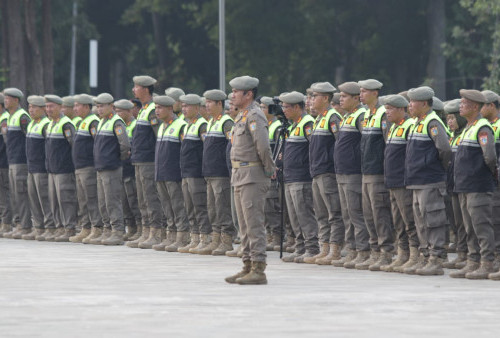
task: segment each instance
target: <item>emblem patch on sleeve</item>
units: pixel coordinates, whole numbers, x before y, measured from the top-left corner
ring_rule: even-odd
[[[337,127],[336,123],[331,123],[330,126],[332,133],[335,133],[337,131]]]
[[[123,128],[120,126],[119,126],[115,128],[115,131],[116,135],[120,136],[121,135],[123,134]]]
[[[387,128],[387,121],[383,120],[381,123],[381,125],[383,129]]]
[[[90,130],[91,135],[95,136],[96,134],[96,128],[94,127],[93,126]]]
[[[249,127],[251,131],[255,131],[257,127],[256,122],[254,121],[250,123],[249,126]]]
[[[312,129],[311,125],[306,125],[304,129],[304,131],[306,135],[307,136],[308,136],[312,133]]]
[[[150,123],[152,124],[150,125],[157,125],[158,123],[158,122],[157,118],[153,118]]]
[[[68,129],[64,131],[64,133],[67,138],[71,137],[71,130]]]
[[[488,144],[488,136],[486,132],[480,132],[478,136],[480,145],[484,146]]]
[[[437,136],[438,134],[438,129],[435,125],[435,127],[432,127],[430,130],[431,135],[433,136]]]

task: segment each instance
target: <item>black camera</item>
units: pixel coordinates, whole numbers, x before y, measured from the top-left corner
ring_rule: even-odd
[[[286,117],[285,116],[281,106],[280,103],[281,102],[277,96],[276,95],[273,99],[274,104],[272,104],[268,106],[269,112],[269,114],[275,115],[277,117],[281,119]]]

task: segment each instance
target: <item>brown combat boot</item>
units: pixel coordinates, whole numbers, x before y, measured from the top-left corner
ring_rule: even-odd
[[[6,232],[3,234],[3,238],[7,238],[12,239],[13,235],[17,233],[21,228],[21,226],[22,225],[18,224],[12,227],[11,227],[10,231]]]
[[[495,267],[493,261],[481,261],[479,268],[473,271],[469,272],[465,274],[465,278],[470,279],[488,279],[489,275],[489,274],[494,273],[498,271]]]
[[[127,239],[127,242],[132,241],[134,241],[141,237],[142,233],[142,225],[137,225],[136,228],[136,232]]]
[[[126,232],[124,236],[124,241],[129,241],[137,232],[137,225],[133,224],[135,225],[128,225],[126,228]]]
[[[190,250],[195,248],[199,245],[200,241],[200,234],[196,234],[192,233],[190,235],[190,242],[186,245],[182,247],[178,248],[178,252],[183,253],[190,253]]]
[[[27,235],[31,233],[32,232],[32,228],[22,228],[15,233],[12,236],[13,239],[22,239],[23,234],[24,235]]]
[[[303,261],[307,258],[311,258],[315,256],[316,254],[317,253],[312,253],[308,251],[305,252],[305,253],[295,258],[294,259],[294,263],[306,263]]]
[[[404,272],[403,273],[412,275],[416,274],[417,269],[420,269],[426,266],[428,261],[428,257],[424,256],[424,254],[420,253],[419,255],[416,263],[412,265],[410,265],[402,270]]]
[[[103,228],[101,227],[92,227],[91,231],[89,235],[83,239],[82,238],[82,243],[85,244],[90,244],[90,241],[98,238],[102,236]]]
[[[46,237],[53,237],[54,234],[56,230],[55,228],[47,228],[49,229],[45,229],[43,233],[35,237],[37,238],[34,238],[38,241],[46,241]]]
[[[69,242],[69,238],[75,235],[75,229],[65,229],[64,233],[59,236],[55,238],[55,242]]]
[[[111,235],[105,239],[100,243],[103,245],[123,245],[124,243],[124,237],[125,233],[124,231],[112,230]]]
[[[404,273],[403,272],[404,269],[412,266],[418,263],[419,257],[419,251],[417,247],[410,247],[410,253],[409,258],[406,263],[402,264],[404,265],[394,267],[394,272]]]
[[[380,271],[389,272],[395,272],[395,268],[400,267],[407,262],[409,258],[410,252],[402,249],[398,247],[398,255],[396,259],[391,263],[387,265],[383,265],[380,267]]]
[[[51,242],[55,242],[55,239],[60,236],[64,234],[65,230],[64,227],[59,227],[54,229],[56,230],[48,236],[45,237],[45,241]]]
[[[138,248],[140,243],[147,240],[149,237],[151,228],[148,226],[143,226],[142,229],[141,236],[138,238],[132,241],[128,241],[125,245],[131,248]]]
[[[335,267],[344,267],[344,264],[353,260],[357,257],[357,251],[353,249],[346,249],[347,254],[339,259],[337,260],[332,260],[331,265],[333,265]],[[341,248],[340,251],[341,252],[342,252]]]
[[[173,242],[169,245],[165,247],[165,251],[170,252],[178,252],[178,249],[187,245],[190,243],[190,236],[189,232],[185,231],[186,232],[182,232],[172,233],[177,235]]]
[[[378,260],[380,256],[380,251],[374,251],[372,250],[368,259],[362,262],[358,263],[356,263],[355,268],[355,269],[360,270],[368,270],[370,265],[375,264]]]
[[[295,251],[295,238],[291,236],[288,236],[286,243],[284,243],[283,250],[283,252],[292,253],[296,252]],[[274,251],[280,251],[280,248],[278,246],[277,250]]]
[[[327,255],[321,258],[317,258],[315,262],[315,264],[322,265],[331,265],[332,261],[341,259],[341,246],[337,244],[330,244],[329,247],[329,251]]]
[[[296,251],[291,254],[282,258],[282,261],[285,262],[289,263],[294,262],[295,258],[296,258],[304,254],[305,252],[306,251],[300,252]]]
[[[444,273],[442,265],[442,258],[435,256],[430,256],[427,263],[424,267],[416,269],[415,273],[418,275],[423,276],[443,275]]]
[[[382,251],[379,253],[379,257],[376,262],[370,265],[369,268],[370,271],[381,271],[381,267],[383,266],[387,266],[391,264],[392,264],[392,256],[393,256],[392,252],[388,252]]]
[[[211,244],[213,241],[211,235],[207,234],[201,234],[200,236],[200,240],[197,246],[196,247],[189,250],[189,253],[196,254],[200,254],[203,252],[202,254],[205,255],[212,254],[210,253],[214,250],[208,250],[209,247],[210,249]],[[212,235],[218,235],[218,239],[220,242],[220,234],[212,233]]]
[[[279,234],[273,233],[272,236],[272,247],[273,245],[272,251],[280,251],[281,241],[281,235]],[[285,250],[285,245],[284,248]]]
[[[251,269],[249,273],[241,277],[236,279],[236,283],[243,285],[260,285],[267,284],[266,276],[264,272],[266,267],[266,262],[259,262],[251,261]]]
[[[457,252],[457,257],[453,260],[448,262],[444,262],[443,265],[444,268],[451,269],[457,269],[457,264],[459,263],[466,262],[467,260],[467,253],[465,252]]]
[[[329,254],[330,248],[330,244],[328,243],[321,243],[320,246],[320,252],[317,254],[311,257],[305,257],[303,261],[304,263],[311,264],[315,264],[317,260],[325,257]]]
[[[157,228],[151,227],[150,229],[150,233],[148,239],[139,243],[138,247],[142,249],[152,249],[152,246],[161,243],[165,235],[165,229],[161,228]]]
[[[465,278],[467,273],[468,273],[472,272],[476,270],[480,267],[480,263],[472,260],[468,259],[465,266],[461,269],[456,271],[450,272],[449,276],[452,278]]]
[[[70,242],[75,243],[80,243],[87,237],[91,234],[91,228],[82,228],[82,229],[78,235],[70,237],[69,240]]]
[[[273,242],[273,236],[271,232],[267,232],[266,235],[266,251],[273,251],[274,247]]]
[[[28,234],[23,235],[22,238],[24,240],[35,240],[37,236],[43,234],[44,230],[43,228],[37,228],[33,227],[31,232]]]
[[[225,278],[225,281],[228,283],[234,284],[238,278],[240,278],[250,273],[251,269],[251,261],[248,260],[243,262],[243,266],[242,271],[234,275]]]
[[[174,243],[176,239],[177,233],[173,231],[166,231],[165,236],[162,242],[158,244],[154,245],[153,245],[152,249],[156,251],[166,251],[166,248]]]
[[[97,245],[101,245],[103,240],[107,239],[111,235],[112,231],[111,228],[107,227],[103,227],[102,230],[101,235],[98,237],[90,240],[89,243],[90,244]]]
[[[13,229],[12,228],[10,224],[2,223],[0,225],[0,237],[3,237],[4,234],[9,232]]]
[[[349,269],[354,269],[358,263],[359,264],[360,264],[364,262],[370,258],[370,251],[357,251],[357,255],[356,256],[353,260],[349,261],[346,261],[343,265],[343,267]]]
[[[212,255],[216,256],[225,255],[226,252],[233,250],[232,239],[232,235],[226,233],[222,233],[221,236],[221,240],[219,245],[213,252],[212,250]]]
[[[241,245],[239,246],[238,247],[233,249],[234,250],[228,251],[224,254],[229,257],[238,257],[238,253],[241,249],[242,252],[242,247]]]

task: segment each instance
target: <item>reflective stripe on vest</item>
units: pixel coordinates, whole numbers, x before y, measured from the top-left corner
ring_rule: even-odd
[[[297,182],[306,182],[311,181],[311,177],[309,169],[309,142],[304,132],[304,126],[308,123],[314,123],[314,118],[309,115],[303,115],[299,122],[289,127],[289,135],[286,140],[283,157],[284,173],[284,182],[288,183]]]
[[[100,119],[94,114],[89,114],[85,119],[81,120],[77,128],[76,134],[74,138],[73,144],[72,157],[75,169],[79,169],[94,166],[94,155],[93,157],[94,138],[90,131],[90,125],[94,122]]]
[[[73,124],[71,120],[66,116],[62,116],[59,120],[58,122],[51,121],[47,129],[47,138],[51,138],[64,139],[65,135],[63,133],[63,126],[67,123],[69,123]]]
[[[155,160],[155,181],[172,181],[177,182],[181,181],[180,158],[180,149],[181,145],[180,134],[183,127],[188,124],[183,119],[177,118],[168,126],[164,123],[160,126],[156,143]]]
[[[405,185],[404,180],[407,136],[410,128],[415,121],[412,119],[408,119],[400,124],[393,124],[390,128],[384,153],[384,176],[385,184],[388,189],[404,187]]]
[[[21,128],[20,121],[21,117],[25,115],[25,116],[30,117],[25,110],[20,107],[14,114],[10,115],[8,120],[7,139],[7,153],[9,164],[23,164],[27,163],[25,148],[26,136]]]
[[[167,127],[165,127],[165,123],[162,123],[159,128],[158,134],[157,141],[167,141],[171,142],[180,143],[181,141],[179,137],[180,136],[180,132],[183,126],[187,125],[187,123],[183,119],[177,118]],[[165,134],[165,130],[168,130],[168,134],[166,136]]]
[[[94,114],[89,114],[83,121],[80,117],[80,124],[78,125],[76,134],[78,135],[87,136],[92,136],[89,128],[92,122],[97,121],[99,121],[99,118]],[[76,127],[76,125],[73,118],[73,123]]]
[[[130,141],[132,141],[133,135],[133,133],[135,129],[137,121],[138,120],[134,119],[126,126],[127,135]]]
[[[46,141],[45,140],[46,150],[46,166],[49,173],[59,174],[62,173],[69,173],[74,172],[74,167],[72,159],[72,149],[64,134],[63,127],[67,122],[73,125],[72,121],[66,116],[62,116],[58,122],[51,121],[47,128]]]
[[[188,125],[188,129],[185,133],[185,135],[184,139],[192,140],[197,141],[201,141],[199,134],[199,128],[200,128],[202,124],[207,123],[207,121],[202,117],[200,117],[192,123]]]
[[[46,173],[45,160],[45,138],[43,135],[43,131],[44,127],[48,125],[50,121],[47,117],[43,117],[39,122],[31,121],[27,128],[26,143],[26,151],[28,170],[31,173]]]
[[[330,136],[331,134],[329,126],[329,122],[331,118],[332,115],[336,114],[341,122],[343,118],[334,108],[331,108],[331,109],[320,115],[320,119],[315,121],[312,134],[325,135]]]
[[[120,120],[125,125],[123,120],[119,115],[115,114],[108,120],[101,119],[97,128],[97,133],[94,142],[94,154],[95,170],[114,170],[120,167],[122,164],[120,157],[120,145],[114,131],[115,123]]]
[[[360,106],[356,111],[345,116],[341,123],[340,129],[338,133],[335,147],[334,158],[335,170],[337,174],[353,175],[361,174],[361,150],[360,145],[361,137],[361,133],[357,128],[356,124],[360,116],[366,112],[366,108]]]

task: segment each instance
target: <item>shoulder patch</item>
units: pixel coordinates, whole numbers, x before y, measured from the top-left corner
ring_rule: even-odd
[[[385,120],[384,119],[381,123],[381,127],[384,129],[387,128],[387,121]]]
[[[116,127],[115,128],[115,132],[117,136],[118,136],[122,135],[124,131],[123,130],[122,126],[118,126]]]
[[[96,134],[96,129],[97,128],[94,127],[90,128],[90,132],[92,136],[95,136]]]
[[[431,128],[430,131],[431,135],[433,136],[437,136],[438,134],[438,128],[439,127],[435,126]]]
[[[306,136],[307,136],[311,135],[312,131],[312,126],[309,124],[304,127],[304,132]]]
[[[68,129],[64,131],[65,136],[69,138],[70,136],[71,138],[71,130]]]
[[[488,144],[488,134],[485,132],[480,132],[478,135],[478,137],[480,145],[484,146]]]
[[[157,118],[153,118],[153,120],[152,118],[150,122],[152,126],[157,125],[158,125],[158,119]]]
[[[249,124],[249,127],[251,131],[255,131],[257,127],[256,123],[257,122],[253,121]]]

